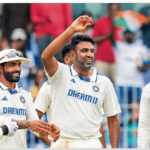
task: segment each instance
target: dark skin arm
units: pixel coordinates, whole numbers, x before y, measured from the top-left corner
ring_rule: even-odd
[[[17,125],[18,125],[18,129],[28,129],[35,132],[38,132],[40,135],[41,136],[51,135],[54,139],[53,140],[54,142],[59,138],[60,134],[59,135],[60,131],[59,129],[56,125],[52,124],[49,124],[45,122],[38,120],[29,121],[27,120],[14,120],[14,119],[11,121],[16,121]]]
[[[38,139],[39,139],[49,146],[50,147],[51,146],[51,142],[48,138],[48,136],[41,136],[43,137],[38,137]]]
[[[105,40],[107,39],[111,39],[110,40],[113,46],[115,44],[114,31],[114,24],[113,24],[111,29],[108,34],[100,36],[93,38],[95,43],[98,44],[99,44]]]
[[[54,124],[51,124],[51,131],[53,134],[50,135],[53,137],[53,142],[57,141],[59,139],[59,136],[61,135],[56,133],[57,132],[57,128],[58,128],[58,130],[60,129],[58,127],[56,128],[56,126]],[[50,147],[51,146],[51,141],[48,139],[48,136],[42,136],[37,138],[38,138]],[[52,127],[53,126],[53,127]],[[56,129],[55,128],[56,128]],[[60,132],[60,131],[59,131]]]
[[[103,148],[107,148],[105,138],[103,127],[103,125],[101,123],[100,132],[102,135],[102,137],[100,137],[100,140],[103,146]]]
[[[99,44],[103,41],[109,38],[110,38],[111,34],[112,34],[112,30],[110,30],[110,32],[106,35],[100,36],[93,38],[94,42],[97,44]]]
[[[36,111],[38,115],[39,119],[41,119],[44,113],[40,111],[37,109],[36,110]]]
[[[51,142],[48,138],[48,136],[44,136],[42,137],[38,137],[39,139],[45,143],[50,147],[51,146]],[[36,111],[38,115],[39,119],[41,119],[44,113],[36,109]]]
[[[118,148],[119,144],[120,134],[120,124],[117,118],[117,115],[114,116],[108,117],[107,116],[109,131],[109,136],[112,148]]]
[[[144,72],[148,70],[150,66],[149,65],[145,65],[143,66],[139,66],[137,67],[140,72]]]

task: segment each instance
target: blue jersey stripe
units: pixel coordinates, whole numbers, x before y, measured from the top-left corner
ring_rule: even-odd
[[[69,66],[70,70],[71,76],[73,76],[72,73],[71,66]]]

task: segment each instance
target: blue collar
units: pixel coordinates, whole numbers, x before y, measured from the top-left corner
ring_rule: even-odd
[[[6,87],[1,81],[0,83],[0,88],[3,90],[7,90],[11,93],[9,94],[14,94],[19,92],[18,86],[16,82],[15,90],[13,91],[12,92],[11,88]]]
[[[71,76],[77,76],[81,79],[80,80],[88,81],[86,82],[92,82],[96,83],[97,81],[97,70],[95,68],[91,68],[92,71],[93,69],[93,74],[88,78],[83,78],[83,76],[81,74],[77,73],[75,69],[74,70],[73,65],[69,66],[70,68],[70,72]]]
[[[80,80],[84,80],[85,81],[90,82],[90,78],[82,78],[84,77],[80,74],[78,74],[78,78],[79,76]]]

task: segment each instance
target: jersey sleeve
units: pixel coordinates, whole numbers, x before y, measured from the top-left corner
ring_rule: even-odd
[[[33,99],[31,93],[31,91],[29,94],[27,108],[27,120],[39,120],[39,118],[33,104]]]
[[[59,80],[61,76],[65,65],[59,62],[58,63],[58,69],[57,70],[52,77],[49,76],[45,68],[44,69],[46,75],[51,85],[56,84],[57,81],[58,83],[58,78]]]
[[[50,105],[51,101],[50,94],[50,86],[49,88],[50,85],[48,81],[44,83],[40,90],[36,99],[35,100],[34,105],[35,109],[36,109],[44,113],[45,113],[47,109]]]
[[[150,134],[150,91],[146,91],[148,90],[145,88],[144,88],[142,93],[140,105],[139,119],[138,130],[138,139],[137,144],[138,148],[149,148]]]
[[[105,97],[103,103],[103,107],[104,113],[105,113],[107,117],[113,116],[119,113],[121,113],[121,109],[119,103],[118,104],[118,99],[113,86],[110,80],[108,78],[108,82],[106,82],[107,87],[104,89],[106,90]]]

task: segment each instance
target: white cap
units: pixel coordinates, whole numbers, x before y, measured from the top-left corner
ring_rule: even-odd
[[[14,52],[18,50],[13,49],[7,49],[5,50],[0,51],[0,57],[1,61],[0,59],[0,64],[11,61],[20,60],[21,61],[21,65],[24,65],[26,63],[31,62],[31,60],[26,58],[17,56],[10,58],[7,57],[7,54],[11,53],[13,50]],[[5,58],[2,58],[3,57]]]
[[[24,29],[20,28],[17,28],[13,30],[11,36],[12,41],[13,40],[17,40],[20,39],[24,41],[27,39],[26,33]]]

